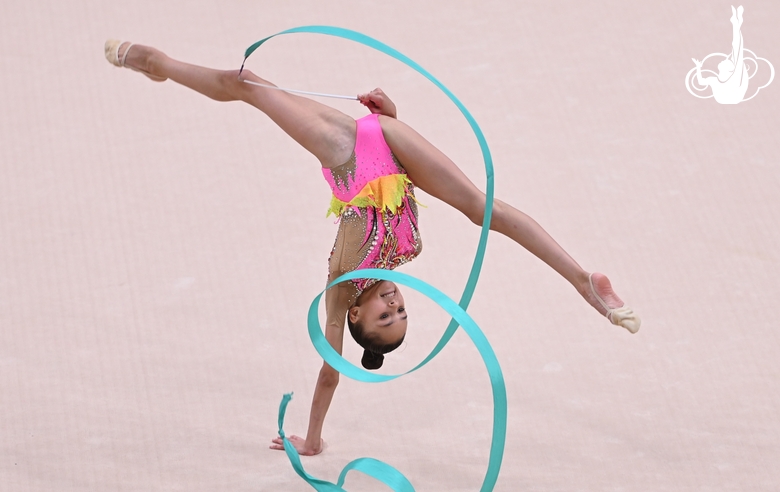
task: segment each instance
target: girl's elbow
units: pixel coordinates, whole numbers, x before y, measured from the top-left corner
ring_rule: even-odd
[[[339,384],[340,373],[331,367],[326,365],[321,369],[319,376],[319,384],[326,387],[330,387],[334,388]]]

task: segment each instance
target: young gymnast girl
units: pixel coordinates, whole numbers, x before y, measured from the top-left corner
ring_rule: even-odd
[[[218,101],[243,101],[261,110],[292,138],[320,160],[323,174],[333,192],[329,211],[340,219],[335,244],[329,260],[329,279],[334,279],[346,272],[368,268],[392,269],[419,256],[422,248],[414,191],[417,187],[457,209],[478,226],[482,223],[486,197],[450,159],[408,126],[396,119],[396,105],[378,88],[357,98],[371,113],[358,120],[313,100],[278,90],[246,83],[242,80],[266,85],[270,83],[246,70],[220,71],[176,61],[155,48],[111,40],[105,44],[105,55],[112,64],[133,69],[156,81],[172,80]],[[360,279],[339,284],[326,292],[326,339],[338,353],[342,352],[344,326],[346,322],[353,337],[364,349],[362,364],[369,369],[380,368],[384,354],[398,347],[406,335],[408,315],[402,293],[393,282]],[[602,274],[586,272],[529,216],[499,200],[495,200],[491,229],[509,237],[542,260],[572,284],[587,302],[612,322],[634,333],[639,329],[640,319],[615,294],[607,277]],[[288,437],[301,455],[316,455],[324,449],[321,435],[324,419],[339,381],[339,373],[324,362],[316,384],[306,438]],[[273,439],[272,449],[283,449],[281,438]]]

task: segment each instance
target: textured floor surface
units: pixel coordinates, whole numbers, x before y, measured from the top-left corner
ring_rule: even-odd
[[[509,419],[505,458],[496,491],[775,491],[780,481],[778,282],[780,271],[780,80],[749,101],[728,106],[689,95],[684,80],[695,59],[731,49],[730,4],[721,0],[390,2],[331,1],[133,2],[9,0],[0,9],[0,491],[309,491],[282,454],[268,449],[282,393],[295,391],[286,422],[288,433],[303,433],[319,361],[305,334],[305,309],[322,287],[336,226],[324,216],[330,194],[315,161],[260,113],[244,104],[214,102],[169,82],[156,85],[139,74],[109,66],[102,56],[103,41],[111,36],[156,46],[177,58],[217,68],[238,68],[245,48],[262,37],[298,25],[327,24],[356,29],[388,43],[426,67],[460,97],[483,127],[495,159],[497,195],[533,216],[587,269],[609,273],[617,292],[643,316],[643,330],[633,336],[598,317],[556,273],[503,237],[491,236],[485,267],[470,312],[487,334],[501,362],[508,387]],[[478,491],[487,465],[492,411],[487,372],[467,336],[460,334],[424,371],[378,386],[342,380],[325,427],[328,451],[303,463],[313,475],[333,481],[346,462],[364,455],[384,460],[404,472],[419,491]],[[250,58],[249,68],[283,86],[353,95],[380,86],[398,103],[399,116],[455,160],[479,186],[485,186],[478,146],[456,108],[426,80],[398,62],[346,41],[309,34],[276,38]],[[405,269],[458,298],[465,281],[479,232],[468,220],[421,192],[424,254]],[[410,368],[432,348],[448,319],[424,298],[407,293],[413,320],[404,350],[387,358],[388,373]],[[780,3],[758,0],[745,5],[744,45],[780,68]],[[384,490],[366,478],[352,475],[346,483],[350,491]],[[365,112],[356,102],[327,101],[356,118]],[[357,346],[348,341],[347,358],[357,359]]]

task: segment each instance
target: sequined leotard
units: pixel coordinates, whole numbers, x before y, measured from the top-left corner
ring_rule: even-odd
[[[339,219],[339,228],[335,243],[329,259],[330,280],[349,271],[369,268],[392,269],[415,258],[421,251],[422,245],[417,222],[417,206],[414,196],[414,186],[385,141],[377,114],[372,114],[357,120],[356,142],[353,154],[347,162],[335,168],[322,169],[325,179],[330,184],[333,194],[328,214],[334,213]],[[354,304],[363,290],[374,283],[374,279],[358,279],[351,281],[350,304]]]

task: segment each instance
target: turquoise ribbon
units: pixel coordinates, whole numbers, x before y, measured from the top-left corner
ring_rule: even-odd
[[[341,282],[357,278],[374,278],[396,282],[414,288],[441,306],[452,318],[440,340],[428,356],[416,366],[405,374],[416,371],[435,357],[449,341],[460,325],[475,344],[487,368],[491,383],[494,403],[494,418],[492,438],[488,468],[480,490],[484,492],[493,491],[501,466],[506,436],[507,414],[506,389],[499,363],[486,337],[466,311],[474,293],[484,259],[493,206],[494,186],[492,158],[483,133],[472,115],[454,94],[425,69],[402,53],[375,39],[355,31],[331,26],[303,26],[286,30],[260,40],[246,49],[244,61],[259,47],[268,40],[279,35],[297,33],[311,33],[329,35],[354,41],[382,52],[408,65],[428,79],[448,96],[466,118],[480,144],[486,171],[486,203],[479,243],[468,279],[459,303],[455,302],[436,288],[416,278],[394,271],[370,269],[350,272],[336,279],[328,285],[325,290]],[[285,449],[295,471],[318,491],[345,491],[341,487],[348,471],[353,469],[367,474],[396,490],[405,492],[414,490],[408,480],[396,469],[380,461],[369,458],[361,458],[350,463],[342,471],[337,484],[317,479],[307,474],[302,467],[298,453],[284,435],[283,422],[285,411],[291,395],[285,395],[280,406],[279,423],[279,434],[283,440]],[[391,380],[403,375],[385,375],[368,372],[348,362],[331,347],[324,336],[317,314],[323,291],[313,301],[309,310],[308,323],[309,334],[316,349],[326,363],[346,376],[362,382],[381,382]]]
[[[378,479],[397,492],[414,492],[412,485],[398,470],[387,464],[372,458],[360,458],[352,461],[343,469],[336,484],[312,477],[304,470],[298,452],[286,437],[283,428],[284,417],[287,405],[292,398],[292,394],[285,394],[280,405],[279,416],[279,434],[283,441],[284,448],[296,473],[319,492],[344,492],[343,485],[349,471],[356,470]]]

